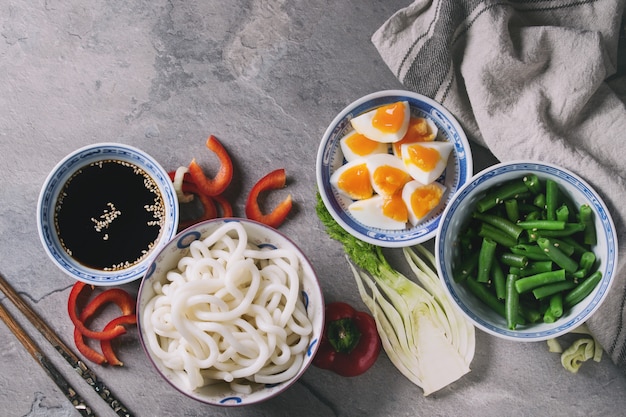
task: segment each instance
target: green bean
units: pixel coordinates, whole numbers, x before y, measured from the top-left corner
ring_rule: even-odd
[[[575,251],[575,247],[562,239],[556,238],[554,238],[554,237],[550,239],[554,245],[555,246],[560,248],[563,252],[569,256],[573,255]]]
[[[560,293],[556,293],[550,297],[549,304],[549,309],[552,313],[555,318],[560,318],[563,314],[563,298],[562,293],[558,292]]]
[[[549,220],[556,220],[556,211],[559,199],[559,190],[558,185],[555,181],[551,179],[547,179],[545,184],[546,192],[546,218]]]
[[[570,221],[569,220],[569,209],[567,205],[564,204],[557,208],[555,213],[556,215],[556,220],[566,222]]]
[[[556,318],[553,313],[551,309],[546,309],[543,316],[543,321],[546,323],[554,323],[556,320]]]
[[[578,232],[583,232],[586,226],[582,223],[565,223],[565,227],[561,230],[542,230],[540,235],[547,237],[561,237],[570,236]]]
[[[564,230],[566,223],[561,221],[553,220],[546,220],[538,219],[536,220],[527,220],[518,222],[517,225],[522,228],[526,230]]]
[[[493,285],[497,298],[503,300],[506,298],[506,277],[502,268],[499,262],[494,258],[492,265],[491,271],[491,275],[493,279]]]
[[[518,321],[520,304],[519,306],[519,294],[515,287],[515,283],[518,278],[518,276],[514,274],[508,274],[506,278],[506,287],[505,310],[505,314],[507,322],[507,327],[511,330],[513,330],[517,327]]]
[[[510,266],[509,269],[508,273],[511,274],[513,274],[521,276],[521,271],[522,269],[518,267],[512,266]]]
[[[476,207],[479,212],[484,212],[492,208],[506,200],[517,196],[527,191],[526,185],[521,181],[510,181],[498,187],[489,193],[477,202]]]
[[[550,284],[544,285],[536,288],[532,290],[534,297],[539,300],[553,295],[557,293],[561,293],[564,291],[569,290],[573,288],[577,285],[575,281],[571,280],[566,280]]]
[[[589,249],[584,245],[577,241],[574,237],[570,236],[565,236],[560,238],[559,239],[559,240],[569,245],[574,249],[573,254],[577,255],[581,255]]]
[[[582,204],[579,210],[580,222],[585,226],[583,238],[583,243],[589,245],[593,245],[597,244],[597,236],[593,216],[593,211],[591,207],[587,204]]]
[[[457,272],[454,276],[455,282],[461,282],[465,280],[469,275],[474,273],[478,263],[479,252],[471,252],[464,257]]]
[[[565,296],[563,301],[566,308],[570,308],[578,303],[591,293],[596,286],[602,278],[602,271],[596,271],[579,284],[567,294]]]
[[[529,262],[526,267],[520,269],[520,276],[523,277],[536,274],[542,272],[547,272],[552,270],[553,266],[553,262],[550,260],[545,260],[541,261],[535,261]]]
[[[528,264],[529,260],[525,255],[515,254],[511,252],[503,252],[500,256],[500,261],[505,264],[509,266],[514,266],[519,268],[523,268]]]
[[[538,309],[526,303],[522,303],[520,300],[520,308],[522,315],[527,321],[531,323],[535,323],[539,321],[542,317],[542,316]]]
[[[541,286],[557,282],[564,281],[566,278],[564,269],[561,269],[552,271],[540,273],[518,279],[515,284],[517,291],[521,294],[525,293]]]
[[[484,213],[474,212],[473,215],[474,218],[480,220],[493,226],[502,231],[514,239],[517,240],[524,229],[523,229],[514,223],[505,218],[492,214],[488,213]]]
[[[511,237],[505,233],[501,230],[487,223],[482,223],[479,230],[478,235],[484,238],[488,238],[501,245],[507,247],[517,244],[517,240]]]
[[[541,248],[536,245],[526,244],[519,244],[512,246],[509,248],[512,253],[526,256],[529,260],[540,261],[551,260],[547,255]]]
[[[491,268],[495,255],[495,250],[497,245],[495,241],[489,238],[483,238],[481,248],[479,254],[478,260],[477,281],[483,283],[489,281],[490,272]]]
[[[517,199],[509,199],[504,202],[504,205],[508,220],[515,223],[516,222],[520,219],[520,213]]]
[[[524,216],[525,221],[531,221],[541,219],[541,211],[537,210],[535,210],[527,213],[525,217]]]
[[[518,201],[518,208],[521,214],[527,214],[533,212],[540,212],[540,210],[537,206],[519,200],[515,200]]]
[[[550,239],[546,238],[539,238],[537,241],[538,246],[543,250],[550,259],[562,268],[567,272],[573,274],[578,268],[578,263],[573,259],[567,255],[558,247],[553,244]]]
[[[528,174],[522,178],[504,182],[486,192],[484,196],[476,202],[471,221],[460,237],[460,260],[455,267],[454,279],[464,285],[488,306],[506,319],[509,329],[519,328],[520,323],[553,322],[563,315],[566,310],[589,294],[603,275],[597,269],[598,262],[592,246],[597,240],[593,208],[588,205],[577,205],[558,185],[556,181],[548,179],[541,180],[536,174]],[[509,275],[516,278],[509,289]],[[518,305],[516,314],[512,313],[515,309],[509,302]],[[517,297],[509,300],[512,290]]]
[[[523,177],[523,181],[529,191],[530,191],[534,194],[540,193],[542,190],[542,185],[540,180],[536,174],[529,174]]]
[[[533,200],[533,205],[543,210],[546,206],[546,198],[545,194],[541,193],[535,196]]]
[[[582,254],[580,258],[579,263],[578,270],[574,273],[574,277],[580,279],[587,277],[592,267],[594,266],[596,259],[595,252],[587,251]]]
[[[490,308],[501,316],[506,318],[505,307],[504,303],[497,299],[494,293],[493,293],[484,285],[475,280],[473,277],[468,277],[466,281],[466,285],[469,290],[480,300],[484,303]]]

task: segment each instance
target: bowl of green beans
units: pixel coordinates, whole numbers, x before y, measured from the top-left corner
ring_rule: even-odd
[[[438,271],[448,295],[478,328],[490,334],[510,340],[537,341],[553,338],[568,332],[586,321],[599,307],[610,290],[618,257],[618,244],[613,220],[603,200],[587,182],[571,171],[545,162],[527,161],[514,161],[494,165],[478,173],[457,192],[444,211],[435,241],[435,249]]]

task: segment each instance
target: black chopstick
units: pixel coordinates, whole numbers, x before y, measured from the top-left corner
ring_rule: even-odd
[[[74,369],[120,417],[133,417],[132,413],[118,400],[114,396],[108,387],[97,376],[54,332],[39,316],[19,295],[8,283],[0,273],[0,288],[7,298],[14,303],[21,313],[25,315],[34,326],[57,351]],[[23,337],[25,341],[30,340],[35,349],[36,356],[29,350],[38,362],[50,373],[49,369],[45,366],[52,365],[39,350],[26,333],[13,319],[3,307],[4,313],[2,319],[5,320],[5,314],[10,322],[14,323],[15,328],[21,332],[18,336],[11,324],[7,324],[24,345]],[[91,416],[95,414],[87,407],[83,410],[69,398],[81,414]],[[61,374],[57,370],[56,374],[51,376],[58,385],[60,382],[55,379],[56,375],[62,378]],[[74,398],[78,398],[74,390],[67,386],[74,394]],[[67,396],[67,393],[63,387],[59,386]],[[30,349],[30,347],[25,345],[26,349]],[[84,408],[84,403],[79,406]],[[83,412],[87,410],[89,414]]]

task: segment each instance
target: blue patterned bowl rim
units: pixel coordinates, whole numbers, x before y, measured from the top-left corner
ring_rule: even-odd
[[[470,146],[464,131],[451,113],[436,101],[417,93],[401,90],[386,90],[369,94],[348,105],[336,116],[325,131],[318,149],[316,161],[316,177],[319,191],[322,199],[329,212],[338,224],[355,237],[369,243],[384,247],[405,247],[424,242],[433,238],[437,230],[441,214],[452,196],[473,174],[473,160]],[[352,201],[340,195],[330,184],[330,176],[343,162],[339,141],[350,129],[350,120],[362,113],[385,104],[393,103],[399,101],[408,101],[413,115],[430,118],[439,128],[439,138],[450,142],[455,146],[445,173],[438,181],[442,182],[447,189],[442,202],[430,215],[416,226],[402,230],[393,231],[369,227],[357,221],[349,214],[347,207]]]
[[[177,197],[172,182],[164,168],[152,157],[143,151],[133,146],[118,143],[104,142],[89,145],[79,148],[58,162],[48,175],[44,182],[38,199],[37,212],[37,224],[39,236],[46,253],[57,267],[70,276],[79,281],[99,286],[108,286],[119,285],[131,282],[142,277],[158,249],[165,244],[177,233],[179,210]],[[72,259],[64,250],[56,233],[54,222],[54,211],[57,197],[64,184],[77,169],[95,161],[111,158],[118,159],[133,163],[139,166],[155,180],[163,197],[166,208],[166,217],[165,224],[159,239],[154,246],[151,255],[129,268],[117,271],[103,271],[87,267]]]
[[[452,300],[477,327],[490,334],[504,339],[520,341],[540,341],[563,335],[586,321],[600,306],[606,297],[614,280],[614,274],[618,256],[618,241],[614,223],[609,211],[602,199],[588,183],[576,174],[566,169],[546,162],[528,161],[510,161],[496,164],[481,171],[459,190],[444,211],[435,242],[435,253],[438,272],[446,291]],[[550,324],[542,323],[509,331],[505,321],[480,303],[461,286],[456,283],[452,276],[452,267],[455,243],[459,231],[472,210],[470,206],[484,194],[486,189],[509,179],[520,177],[526,173],[536,173],[541,179],[550,178],[558,182],[579,205],[586,201],[594,209],[598,242],[595,249],[596,254],[600,260],[603,277],[594,292],[560,319]]]

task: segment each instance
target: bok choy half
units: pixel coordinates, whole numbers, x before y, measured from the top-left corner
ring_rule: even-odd
[[[318,194],[316,211],[329,236],[342,244],[348,258],[361,298],[374,317],[386,354],[399,371],[412,382],[421,388],[426,396],[447,386],[469,372],[475,349],[475,328],[450,302],[436,272],[434,255],[421,245],[403,249],[405,258],[415,276],[415,282],[390,265],[380,247],[357,239],[344,230],[332,217]]]

